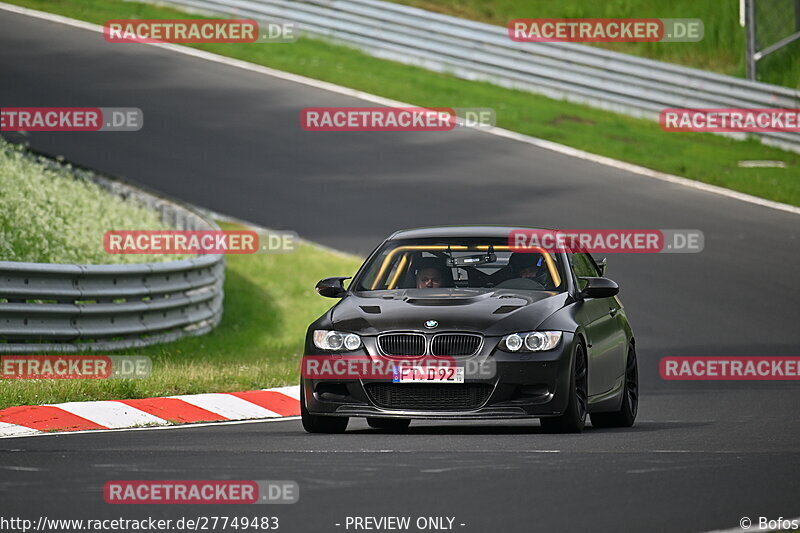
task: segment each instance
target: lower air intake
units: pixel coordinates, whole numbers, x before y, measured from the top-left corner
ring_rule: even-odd
[[[464,410],[475,409],[481,406],[488,400],[493,388],[491,384],[406,384],[388,383],[371,383],[366,385],[366,389],[370,397],[378,407],[397,409],[422,410],[449,410],[460,409]]]

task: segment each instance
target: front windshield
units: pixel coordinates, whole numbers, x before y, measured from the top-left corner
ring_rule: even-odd
[[[379,250],[362,270],[352,287],[355,291],[372,291],[379,290],[461,288],[563,291],[563,270],[558,257],[541,249],[530,249],[524,252],[510,252],[507,239],[497,238],[452,238],[448,239],[422,239],[390,241]]]

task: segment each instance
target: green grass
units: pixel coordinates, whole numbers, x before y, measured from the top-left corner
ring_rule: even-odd
[[[739,2],[735,0],[609,0],[596,1],[576,0],[528,0],[524,2],[517,0],[392,0],[399,3],[456,16],[503,26],[513,19],[525,18],[700,18],[704,23],[704,39],[696,43],[591,43],[594,45],[626,53],[741,77],[745,77],[745,34],[739,23]],[[800,40],[758,62],[758,81],[800,88]],[[775,16],[765,11],[757,13],[759,36],[766,46],[795,31],[792,0],[781,0],[774,4],[756,3],[765,10],[772,5],[779,6],[772,11],[785,10],[787,16]]]
[[[781,202],[800,206],[800,155],[764,146],[755,140],[739,141],[708,134],[663,132],[656,123],[550,99],[525,92],[505,89],[486,83],[470,82],[450,76],[375,58],[349,48],[309,39],[302,39],[292,44],[207,44],[194,46],[208,51],[295,73],[422,106],[441,107],[490,107],[496,109],[498,126],[606,156]],[[187,18],[196,16],[160,6],[115,0],[12,0],[18,4],[100,24],[109,19],[140,18]],[[783,160],[788,168],[738,168],[738,160]]]
[[[186,338],[172,343],[133,350],[118,351],[115,355],[147,355],[153,359],[153,372],[149,378],[134,380],[5,380],[0,386],[0,407],[73,401],[138,398],[180,394],[250,390],[297,383],[306,329],[311,322],[323,314],[336,301],[316,295],[314,286],[323,276],[352,275],[361,263],[360,259],[334,254],[306,244],[291,254],[228,255],[227,260],[224,315],[220,325],[205,336]],[[238,229],[231,225],[224,225],[226,229]]]
[[[110,194],[96,184],[73,177],[67,167],[54,168],[47,166],[17,146],[9,144],[0,137],[0,260],[25,262],[86,264],[135,263],[172,260],[177,256],[126,254],[107,254],[103,248],[103,234],[109,230],[148,230],[171,229],[161,222],[157,213],[135,203]]]

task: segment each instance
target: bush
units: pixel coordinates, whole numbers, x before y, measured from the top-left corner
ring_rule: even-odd
[[[110,230],[161,230],[171,228],[160,221],[158,214],[132,201],[115,196],[93,183],[74,177],[67,166],[54,167],[36,159],[19,147],[10,144],[0,138],[0,235],[0,260],[47,263],[90,264],[136,263],[174,260],[182,257],[174,255],[107,254],[103,247],[103,234]]]

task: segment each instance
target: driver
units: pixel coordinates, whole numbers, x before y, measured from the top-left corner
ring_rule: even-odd
[[[442,273],[438,269],[431,267],[427,267],[419,270],[416,277],[416,284],[417,288],[441,288],[443,281]]]
[[[436,258],[422,258],[415,262],[413,269],[415,284],[416,288],[439,288],[452,286],[452,277],[448,276],[447,269],[443,260]]]

